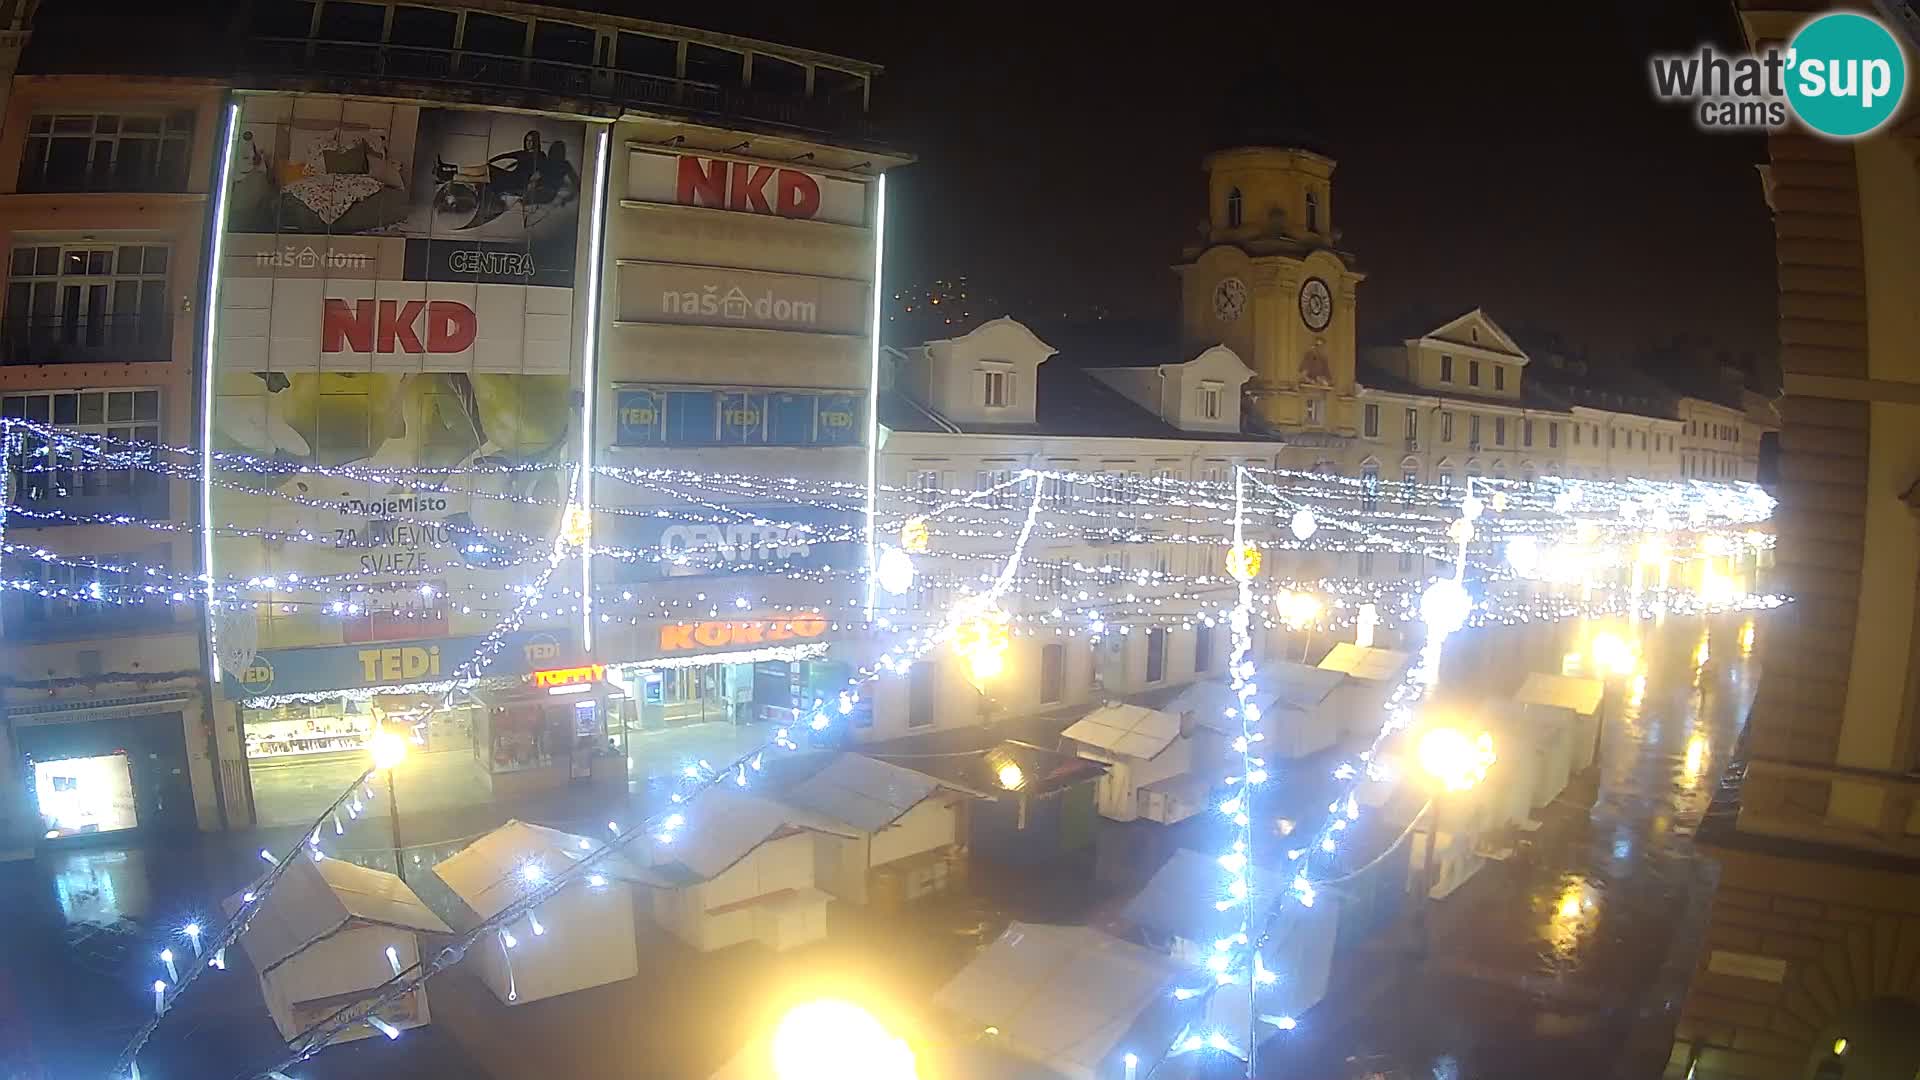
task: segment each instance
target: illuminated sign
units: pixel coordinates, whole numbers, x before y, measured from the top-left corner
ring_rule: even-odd
[[[596,683],[605,679],[606,665],[592,664],[565,668],[550,669],[534,671],[531,676],[535,686],[545,688]]]
[[[659,646],[664,653],[704,648],[755,646],[794,640],[815,639],[824,635],[828,627],[826,620],[817,616],[801,616],[787,621],[761,620],[706,621],[701,622],[665,624],[660,627]]]
[[[630,151],[625,196],[629,200],[667,205],[686,206],[760,216],[861,226],[869,224],[868,186],[872,181],[792,168],[777,164],[634,148]]]
[[[477,317],[473,308],[454,300],[354,300],[323,298],[322,353],[461,353],[471,348],[477,337]],[[425,337],[420,336],[424,318]]]

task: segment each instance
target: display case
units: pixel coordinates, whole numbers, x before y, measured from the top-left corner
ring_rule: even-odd
[[[582,693],[556,696],[537,686],[486,690],[476,695],[481,703],[474,713],[473,751],[496,794],[546,789],[569,782],[597,779],[625,779],[625,754],[618,738],[609,736],[608,715],[617,714],[618,702],[591,685]]]

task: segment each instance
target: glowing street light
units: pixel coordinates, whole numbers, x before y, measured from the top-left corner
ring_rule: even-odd
[[[779,1021],[770,1040],[774,1080],[917,1080],[916,1057],[906,1041],[893,1035],[868,1010],[845,1000],[823,999],[794,1006]]]
[[[1483,779],[1496,758],[1490,733],[1482,732],[1476,737],[1471,737],[1453,727],[1430,728],[1422,733],[1416,748],[1416,757],[1422,769],[1447,792],[1468,791]]]
[[[385,773],[387,789],[391,839],[396,876],[405,881],[404,853],[400,835],[399,814],[394,775],[396,768],[406,759],[409,749],[408,740],[401,732],[381,725],[374,730],[369,744],[374,768]]]

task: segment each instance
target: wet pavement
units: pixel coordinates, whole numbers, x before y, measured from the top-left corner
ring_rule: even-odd
[[[1621,688],[1629,707],[1608,717],[1597,772],[1546,809],[1513,858],[1491,864],[1431,911],[1430,950],[1413,950],[1404,920],[1340,951],[1329,997],[1263,1051],[1261,1075],[1316,1080],[1560,1077],[1600,1080],[1657,1075],[1698,946],[1713,870],[1692,858],[1692,835],[1751,700],[1756,675],[1741,646],[1745,618],[1713,621],[1705,667],[1698,665],[1703,622],[1679,619],[1633,626],[1646,660],[1644,689]],[[643,927],[641,977],[508,1011],[465,971],[453,971],[432,989],[434,1023],[390,1044],[377,1038],[330,1049],[293,1073],[297,1077],[699,1077],[711,1073],[783,1000],[849,985],[889,1002],[919,1003],[1010,919],[1108,924],[1119,906],[1177,846],[1213,847],[1220,819],[1208,814],[1175,827],[1102,821],[1094,849],[1035,873],[974,865],[970,893],[916,908],[906,921],[835,911],[828,942],[779,955],[752,946],[704,956]],[[291,838],[283,830],[200,837],[188,845],[70,848],[0,869],[0,1078],[99,1077],[123,1041],[150,1011],[156,930],[200,918],[259,871],[258,846]],[[201,982],[162,1027],[141,1067],[146,1078],[248,1076],[279,1048],[250,969],[239,962]],[[1506,628],[1463,634],[1448,647],[1438,700],[1458,706],[1510,694],[1529,670],[1560,671],[1562,655],[1597,628],[1573,625]],[[1326,803],[1325,761],[1316,759],[1284,771],[1264,812],[1308,819]],[[356,861],[391,865],[384,818],[374,814],[350,827],[337,849]],[[603,805],[555,805],[528,819],[604,829]],[[415,849],[423,866],[460,846],[462,822],[432,821],[434,843]],[[659,788],[635,776],[635,795],[618,803],[629,814],[654,801]],[[415,874],[424,899],[437,908],[450,903],[431,874]],[[902,1025],[931,1025],[936,1018],[907,1014]]]

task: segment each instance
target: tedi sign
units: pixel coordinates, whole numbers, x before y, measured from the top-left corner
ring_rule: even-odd
[[[446,300],[348,300],[325,298],[322,325],[322,353],[460,353],[472,348],[477,335],[477,318],[473,309],[464,303]]]

